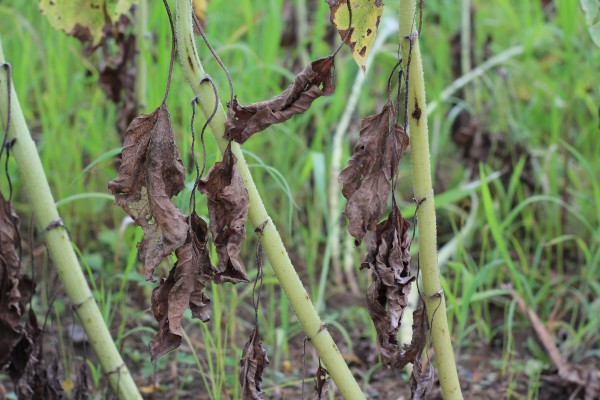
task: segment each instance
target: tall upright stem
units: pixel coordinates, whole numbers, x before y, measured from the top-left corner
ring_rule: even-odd
[[[234,142],[231,148],[238,161],[238,169],[248,191],[250,200],[249,218],[252,225],[257,228],[265,223],[262,236],[264,248],[276,275],[298,318],[301,325],[311,343],[315,348],[345,400],[366,399],[329,333],[320,319],[290,259],[274,224],[267,212],[253,180],[239,145]],[[199,101],[199,106],[207,119],[212,113],[217,100],[209,82],[205,81],[206,74],[197,53],[192,27],[192,0],[177,0],[176,28],[178,52],[185,77]],[[228,143],[223,139],[226,114],[220,102],[217,112],[209,125],[220,149],[224,151]]]
[[[424,200],[418,209],[419,257],[423,283],[423,291],[429,321],[432,321],[431,332],[444,399],[463,399],[457,374],[448,325],[445,298],[441,287],[437,256],[436,218],[431,174],[426,103],[423,67],[415,18],[416,0],[400,0],[400,12],[399,23],[401,50],[405,68],[410,57],[410,65],[408,90],[408,107],[414,196],[417,201]]]
[[[11,81],[11,118],[9,140],[16,139],[11,151],[18,166],[34,212],[38,228],[43,234],[52,258],[70,301],[85,330],[88,339],[113,389],[121,400],[142,399],[140,394],[112,339],[110,334],[86,281],[81,267],[72,246],[66,230],[61,224],[58,212],[34,142],[27,126],[13,86]],[[8,74],[4,68],[0,68],[0,117],[5,127],[8,116]],[[0,65],[6,62],[0,40]]]

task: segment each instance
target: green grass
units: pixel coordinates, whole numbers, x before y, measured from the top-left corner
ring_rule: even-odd
[[[475,67],[484,62],[486,42],[491,56],[521,45],[524,50],[472,81],[473,103],[455,106],[452,98],[440,101],[431,115],[432,159],[437,171],[435,184],[439,221],[440,248],[462,233],[449,247],[442,275],[456,350],[468,355],[474,342],[503,337],[505,377],[515,391],[518,374],[514,357],[525,357],[549,367],[549,360],[534,342],[527,343],[525,355],[513,335],[529,330],[529,323],[507,296],[503,284],[511,284],[544,321],[559,313],[552,329],[566,333],[560,349],[571,362],[600,356],[600,301],[600,143],[597,139],[600,88],[596,83],[600,51],[592,45],[578,1],[554,1],[543,11],[539,2],[475,1]],[[190,321],[185,328],[191,341],[153,366],[138,342],[147,343],[156,325],[147,310],[152,284],[144,282],[136,257],[139,232],[131,226],[119,231],[125,214],[110,202],[106,183],[117,175],[112,158],[121,144],[115,126],[116,109],[96,86],[98,58],[84,59],[77,41],[53,30],[32,2],[5,1],[0,5],[1,33],[6,56],[12,62],[14,83],[61,213],[70,230],[104,316],[120,346],[139,372],[137,382],[148,386],[156,376],[166,376],[175,360],[188,377],[177,383],[182,389],[204,382],[213,398],[237,398],[237,370],[244,339],[252,324],[250,287],[212,287],[214,321],[206,325]],[[255,181],[313,298],[324,300],[335,291],[327,259],[329,210],[327,204],[333,133],[343,111],[358,69],[345,49],[336,58],[336,94],[320,100],[306,114],[256,135],[244,147]],[[223,0],[211,0],[208,12],[207,33],[231,73],[239,101],[247,103],[273,97],[304,67],[291,61],[306,56],[313,59],[327,55],[333,48],[323,40],[328,24],[328,5],[320,1],[307,26],[308,50],[280,47],[279,39],[286,26],[281,20],[282,0],[259,3],[241,0],[235,8]],[[289,350],[288,339],[302,332],[267,262],[259,323],[272,362],[266,373],[266,387],[271,389],[302,379],[301,362]],[[438,101],[454,80],[449,37],[460,30],[460,2],[427,1],[422,47],[429,102]],[[512,156],[510,166],[491,159],[480,167],[481,178],[471,175],[449,133],[457,107],[464,107],[478,115],[483,128],[505,139],[503,152]],[[394,36],[377,56],[351,122],[343,153],[344,163],[356,138],[360,117],[371,114],[385,102],[386,76],[396,60],[397,40]],[[162,99],[169,59],[170,32],[161,3],[151,3],[149,27],[154,38],[147,58],[149,71],[148,112]],[[191,171],[189,119],[191,94],[176,66],[169,104],[177,140],[185,166]],[[368,321],[354,313],[323,309],[321,313],[341,339]],[[398,193],[406,216],[413,216],[410,170],[406,156],[401,165]],[[225,76],[201,43],[200,54],[224,101],[228,91]],[[16,205],[25,222],[31,214],[14,165],[10,167],[17,191]],[[537,398],[540,368],[530,364],[528,393],[513,393],[513,398]],[[252,272],[255,241],[252,237],[244,246],[246,265]],[[531,173],[538,187],[532,192],[522,185],[521,173]],[[208,165],[218,156],[216,146],[207,134]],[[529,172],[517,145],[530,153]],[[362,288],[368,284],[366,273],[355,270]],[[60,343],[65,360],[72,354],[69,343]],[[178,197],[179,206],[186,211],[188,191]],[[504,321],[499,326],[493,308],[504,310]],[[395,4],[389,4],[384,18],[395,18]],[[170,394],[173,390],[163,378],[160,389]],[[104,388],[103,378],[96,378],[93,385]],[[61,315],[50,315],[59,327]],[[0,189],[6,190],[5,178],[1,178]],[[198,209],[206,216],[205,202]]]

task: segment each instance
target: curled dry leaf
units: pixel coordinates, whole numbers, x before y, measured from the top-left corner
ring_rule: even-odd
[[[263,347],[258,326],[256,325],[243,349],[242,358],[240,362],[239,381],[243,389],[242,396],[243,400],[261,400],[263,392],[261,388],[262,380],[262,375],[265,368],[269,363],[267,356],[266,351]]]
[[[312,62],[296,76],[294,82],[283,92],[271,100],[254,103],[244,106],[240,105],[235,97],[228,106],[229,110],[226,123],[225,134],[226,138],[233,140],[241,144],[250,138],[254,133],[259,132],[274,124],[286,121],[295,115],[304,113],[318,97],[331,95],[335,91],[334,72],[334,56],[328,56]]]
[[[0,370],[10,362],[11,352],[21,339],[25,332],[21,324],[21,319],[25,312],[26,305],[31,298],[33,290],[33,283],[27,276],[21,275],[19,261],[19,235],[18,231],[19,225],[19,219],[3,196],[0,193]]]
[[[201,180],[198,187],[199,191],[207,195],[210,224],[210,228],[219,259],[218,264],[218,271],[214,279],[218,283],[228,282],[232,283],[249,282],[240,260],[241,245],[245,235],[245,226],[249,205],[249,196],[237,167],[237,161],[229,146],[223,156],[223,160],[215,164],[205,179]]]
[[[342,192],[344,196],[348,201],[344,211],[349,220],[349,231],[359,245],[367,231],[373,230],[385,211],[391,186],[392,172],[392,162],[397,162],[408,145],[409,139],[402,126],[396,124],[394,130],[397,153],[394,158],[394,151],[393,138],[390,134],[389,122],[392,108],[390,102],[383,107],[382,112],[362,119],[360,137],[355,149],[355,153],[339,176],[338,181],[343,185]]]
[[[417,307],[413,313],[412,336],[410,344],[403,345],[402,352],[397,355],[394,366],[399,369],[412,362],[416,365],[415,359],[419,361],[427,342],[427,337],[429,329],[425,305],[421,298]]]
[[[348,0],[326,0],[331,10],[330,20],[336,27],[341,37],[350,48],[356,63],[365,71],[366,58],[374,42],[384,5],[383,0],[351,0],[350,3],[352,15],[350,20],[350,14],[348,8]],[[349,28],[352,32],[348,35]]]
[[[314,386],[316,400],[322,400],[327,398],[327,386],[329,373],[327,369],[322,366],[320,358],[319,360],[319,365],[317,370],[315,374],[315,388]]]
[[[159,331],[150,343],[151,356],[153,360],[174,349],[178,348],[182,340],[181,319],[185,310],[189,307],[192,312],[192,316],[205,322],[210,319],[209,312],[210,300],[203,290],[216,272],[211,262],[206,244],[208,237],[208,228],[205,222],[194,212],[190,218],[190,223],[185,244],[176,251],[178,261],[170,272],[168,277],[161,280],[160,285],[153,290],[152,297],[152,311],[159,324]]]
[[[165,103],[150,114],[139,116],[132,121],[125,133],[121,164],[118,177],[107,185],[116,198],[116,203],[124,209],[144,231],[144,238],[138,245],[140,258],[144,263],[146,279],[151,279],[155,267],[168,255],[184,243],[187,235],[187,225],[184,217],[170,199],[184,188],[184,168],[175,143],[169,113]]]
[[[80,366],[77,373],[75,384],[73,391],[73,400],[87,400],[91,398],[89,391],[88,376],[89,372],[89,368],[87,362],[83,362]]]
[[[404,310],[408,303],[408,296],[411,284],[416,277],[410,275],[409,263],[410,259],[408,229],[410,225],[402,216],[396,204],[387,220],[377,225],[375,233],[370,239],[367,246],[368,253],[361,267],[371,269],[373,276],[373,282],[367,291],[367,308],[376,328],[378,344],[384,363],[389,366],[396,366],[397,360],[401,353],[397,338],[398,331]]]
[[[424,372],[420,359],[420,355],[414,359],[413,371],[412,369],[410,384],[411,390],[411,400],[422,400],[427,398],[433,387],[434,381],[434,369],[428,361]]]

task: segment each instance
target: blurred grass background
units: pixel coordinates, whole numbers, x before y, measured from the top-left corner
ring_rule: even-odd
[[[598,68],[600,52],[590,39],[579,3],[573,0],[538,1],[500,0],[493,2],[430,0],[426,2],[422,41],[428,100],[433,113],[429,115],[443,281],[458,362],[466,364],[481,344],[498,346],[501,355],[497,362],[509,398],[537,398],[541,372],[552,369],[549,358],[530,332],[528,319],[518,312],[504,285],[514,286],[557,338],[565,360],[597,364],[600,354],[600,165]],[[157,327],[148,309],[151,284],[144,281],[136,257],[140,231],[123,223],[125,214],[111,201],[106,183],[117,175],[114,158],[121,144],[115,127],[116,107],[97,86],[100,53],[85,59],[78,41],[52,29],[34,2],[5,0],[0,3],[0,28],[5,54],[12,64],[14,85],[47,172],[50,184],[107,322],[145,391],[181,398],[200,381],[212,398],[238,398],[237,367],[245,335],[252,325],[251,287],[214,286],[210,295],[215,309],[209,325],[189,319],[187,345],[151,365],[145,346]],[[354,361],[365,386],[381,364],[370,365],[359,357],[358,337],[373,343],[374,333],[360,295],[336,297],[352,291],[348,282],[333,274],[332,249],[336,263],[353,267],[346,275],[354,278],[363,292],[368,284],[367,273],[358,269],[364,250],[348,246],[343,225],[339,237],[330,231],[340,219],[342,200],[338,210],[331,210],[331,171],[335,132],[359,72],[346,48],[336,58],[336,91],[331,97],[319,99],[307,113],[256,135],[243,146],[255,180],[295,264],[349,361]],[[236,94],[242,104],[271,98],[285,88],[306,62],[329,54],[340,41],[329,29],[329,9],[325,1],[269,0],[264,2],[211,0],[207,9],[206,33],[232,75]],[[302,360],[289,338],[301,343],[303,334],[267,263],[260,324],[271,361],[264,386],[270,395],[302,380]],[[340,149],[344,165],[358,137],[360,118],[374,113],[386,100],[387,75],[397,60],[397,4],[388,2],[380,27],[389,31],[361,87]],[[161,2],[151,2],[149,19],[148,84],[147,113],[159,105],[163,94],[169,61],[170,30]],[[44,312],[51,305],[52,326],[62,338],[57,346],[68,377],[81,358],[67,334],[73,315],[60,294],[52,303],[52,291],[61,291],[44,257],[37,307]],[[181,155],[188,171],[192,171],[190,122],[192,94],[176,65],[168,102]],[[471,69],[460,69],[460,42],[455,36],[468,26],[462,7],[473,6]],[[398,196],[408,217],[414,211],[408,154],[401,163]],[[228,93],[226,78],[202,42],[198,43],[204,67],[218,84],[222,100]],[[16,207],[26,226],[32,215],[15,165],[9,165],[17,193]],[[253,276],[254,237],[249,233],[243,256]],[[106,392],[106,384],[91,359],[96,393]],[[207,134],[207,161],[210,166],[217,157],[216,145]],[[458,143],[454,138],[462,127],[477,140]],[[291,45],[282,45],[282,37],[298,33]],[[178,196],[179,204],[185,210],[189,191]],[[464,81],[469,82],[463,92],[450,89]],[[460,373],[468,383],[470,373],[465,366]],[[297,26],[284,17],[291,10]],[[6,191],[6,179],[0,179],[0,189]],[[199,130],[204,121],[199,116],[195,125]]]

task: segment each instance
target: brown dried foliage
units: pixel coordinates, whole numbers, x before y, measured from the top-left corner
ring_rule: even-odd
[[[21,274],[19,259],[19,219],[3,196],[0,193],[0,369],[10,362],[12,349],[18,344],[25,332],[20,320],[25,313],[26,305],[30,301],[33,291],[33,283],[28,277]]]
[[[244,271],[240,258],[241,245],[245,235],[245,226],[249,205],[249,196],[237,167],[237,161],[229,146],[224,154],[222,162],[217,162],[209,172],[207,177],[199,182],[198,188],[200,192],[206,194],[208,199],[208,208],[212,237],[216,247],[219,260],[218,265],[218,271],[214,279],[217,283],[227,282],[234,283],[250,281]]]
[[[209,311],[210,299],[203,291],[216,272],[211,262],[206,244],[208,239],[208,228],[205,222],[194,212],[189,219],[190,223],[185,244],[176,251],[178,261],[170,272],[168,277],[161,280],[160,285],[153,290],[152,297],[152,311],[159,324],[159,331],[150,343],[151,356],[153,360],[174,349],[178,348],[182,340],[181,319],[185,310],[189,307],[192,312],[192,316],[206,322],[210,319]]]
[[[271,100],[254,103],[244,106],[240,105],[235,97],[228,105],[229,110],[226,123],[225,134],[226,138],[233,140],[241,144],[250,138],[254,133],[259,132],[274,124],[286,121],[295,115],[304,113],[318,97],[331,95],[335,91],[334,73],[334,57],[331,55],[312,62],[302,71],[296,77],[293,83],[283,92]]]
[[[320,358],[319,360],[319,365],[315,374],[315,388],[314,386],[315,394],[315,399],[322,400],[327,398],[327,386],[329,373],[327,369],[322,366]]]
[[[242,387],[242,398],[245,400],[261,400],[263,394],[261,386],[262,382],[262,375],[265,368],[269,363],[267,356],[266,351],[263,347],[258,326],[256,325],[243,349],[242,358],[240,362],[239,381]]]
[[[390,133],[389,123],[392,112],[392,107],[390,102],[383,107],[382,112],[362,119],[360,137],[355,149],[355,153],[337,179],[343,186],[342,193],[348,201],[344,211],[349,220],[349,232],[356,240],[358,246],[367,232],[373,230],[385,211],[391,187],[392,171],[392,165],[397,163],[409,142],[408,136],[402,127],[396,123],[394,130],[395,139]],[[398,151],[394,155],[394,148]]]
[[[11,362],[8,371],[14,383],[16,392],[19,399],[30,400],[37,399],[56,400],[64,398],[64,393],[61,381],[61,375],[60,367],[57,360],[48,364],[44,362],[43,357],[43,331],[38,327],[37,319],[33,311],[29,309],[27,324],[23,335],[20,341],[13,350],[11,357]]]
[[[167,105],[164,103],[151,114],[139,116],[131,122],[126,132],[121,164],[118,177],[109,183],[109,188],[115,196],[116,204],[122,207],[144,231],[144,238],[138,245],[140,258],[144,263],[146,279],[151,279],[155,267],[168,255],[184,243],[187,236],[187,226],[183,215],[170,199],[184,188],[184,169],[176,146]]]
[[[408,296],[411,284],[416,278],[410,274],[410,242],[408,234],[409,223],[402,216],[397,206],[393,205],[393,209],[388,219],[377,225],[375,233],[370,239],[367,245],[367,255],[361,267],[371,269],[373,276],[373,282],[367,291],[367,308],[376,328],[378,344],[384,363],[390,366],[397,366],[401,352],[397,337],[403,312],[408,303]]]

